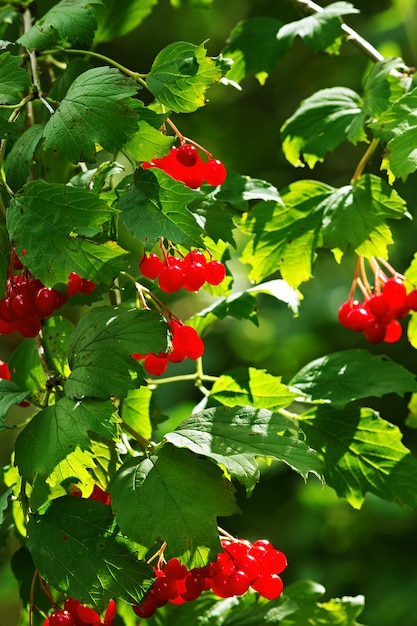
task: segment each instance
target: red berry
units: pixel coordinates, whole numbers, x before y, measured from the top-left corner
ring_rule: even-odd
[[[195,263],[198,263],[202,265],[206,265],[207,261],[205,255],[202,251],[198,250],[190,250],[185,256],[183,261],[185,269],[187,265],[191,265]]]
[[[140,258],[139,263],[139,268],[142,274],[146,277],[151,279],[155,279],[159,274],[162,268],[162,262],[158,255],[151,253],[148,256],[144,255]]]
[[[376,317],[385,317],[388,313],[390,306],[389,302],[385,294],[381,293],[382,294],[375,294],[368,299],[366,303],[366,308]]]
[[[252,585],[251,585],[254,590],[264,597],[270,600],[275,599],[281,595],[283,588],[283,584],[281,579],[279,575],[275,574],[266,574],[262,573]]]
[[[6,380],[10,380],[11,376],[10,370],[8,364],[0,359],[0,379]]]
[[[177,257],[174,256],[170,257],[166,257],[159,275],[158,284],[161,290],[167,293],[172,293],[178,291],[183,286],[184,280],[184,276],[183,261]]]
[[[153,585],[152,590],[156,598],[163,602],[166,602],[173,599],[177,596],[177,586],[175,580],[166,576],[164,576],[156,579]]]
[[[117,609],[116,602],[112,599],[110,599],[107,606],[105,613],[104,622],[105,625],[110,625],[115,617],[116,615]]]
[[[13,322],[13,314],[10,308],[10,305],[11,301],[10,297],[5,297],[0,300],[0,319],[5,322],[9,323]]]
[[[82,285],[82,280],[83,280],[77,273],[73,272],[71,272],[69,276],[69,277],[66,294],[68,297],[73,296],[79,293]]]
[[[80,620],[86,624],[96,625],[101,623],[100,617],[98,613],[93,609],[88,606],[79,603],[77,607],[77,615]]]
[[[177,334],[178,340],[185,349],[186,356],[190,358],[195,360],[201,357],[204,352],[204,342],[199,336],[197,332],[192,326],[181,325],[176,332]]]
[[[166,564],[163,571],[164,571],[165,575],[178,580],[183,579],[187,576],[188,572],[187,567],[179,562],[177,558],[173,557]]]
[[[150,592],[145,599],[141,604],[137,606],[133,606],[133,610],[136,615],[142,618],[147,618],[152,616],[156,611],[159,605],[157,600],[155,596]]]
[[[396,277],[389,278],[383,285],[382,290],[383,294],[385,295],[391,307],[400,308],[405,304],[407,294],[405,285],[401,279]]]
[[[57,307],[59,300],[59,292],[52,288],[43,287],[38,290],[34,298],[34,302],[37,314],[39,318],[44,318],[50,316]]]
[[[212,578],[211,583],[211,588],[214,594],[220,597],[224,598],[231,597],[233,594],[230,589],[229,584],[229,575],[221,572]]]
[[[367,322],[364,329],[364,335],[367,340],[371,343],[378,343],[383,341],[385,336],[387,327],[386,323],[379,319],[375,318]]]
[[[216,186],[223,184],[227,176],[227,171],[224,165],[220,160],[214,159],[210,159],[204,163],[203,170],[204,168],[204,179],[209,185]]]
[[[10,304],[10,309],[14,316],[19,320],[24,320],[32,316],[34,312],[34,303],[27,291],[26,291],[15,294],[11,299]]]
[[[153,353],[149,353],[144,360],[144,366],[148,373],[152,375],[157,376],[161,375],[166,369],[168,364],[168,359],[166,353],[160,353],[157,355]]]
[[[207,263],[206,268],[206,280],[209,284],[214,286],[220,284],[224,279],[226,275],[226,270],[224,264],[220,261],[214,260]]]
[[[359,301],[348,300],[341,304],[338,310],[338,320],[344,327],[349,328],[347,321],[347,317],[353,308],[359,305]]]
[[[191,167],[195,166],[199,158],[198,150],[194,145],[188,144],[183,144],[176,152],[176,157],[180,164],[186,167]]]
[[[194,292],[199,290],[203,285],[206,281],[206,266],[198,262],[194,262],[193,264],[185,266],[184,273],[184,283],[183,285],[186,290]]]
[[[64,609],[65,610],[57,610],[52,613],[48,618],[48,622],[49,626],[75,626],[75,622],[73,617],[68,611]]]
[[[388,324],[386,328],[386,332],[383,340],[387,343],[393,343],[397,341],[401,338],[402,332],[402,328],[400,323],[396,319],[392,319]]]
[[[4,321],[0,318],[0,334],[5,335],[11,334],[17,330],[17,324],[13,322],[9,323]]]
[[[355,331],[364,331],[365,326],[372,317],[370,313],[362,306],[358,306],[353,308],[346,316],[346,323],[347,327]]]
[[[232,595],[235,596],[239,596],[244,594],[248,591],[250,584],[250,580],[247,574],[243,571],[237,570],[229,575],[228,581],[228,585]]]
[[[82,279],[82,281],[80,289],[80,293],[85,294],[89,294],[93,292],[96,288],[98,286],[94,282],[87,279]]]

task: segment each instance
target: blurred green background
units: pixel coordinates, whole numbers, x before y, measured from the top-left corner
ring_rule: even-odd
[[[289,565],[283,577],[287,584],[307,577],[326,586],[328,597],[362,594],[366,597],[365,609],[360,621],[369,626],[416,626],[417,570],[413,548],[417,525],[417,512],[368,497],[361,511],[354,510],[313,478],[306,485],[298,476],[277,464],[264,469],[261,481],[249,499],[238,489],[238,500],[243,514],[221,522],[232,533],[252,539],[266,537],[287,554]],[[279,129],[303,98],[324,87],[345,86],[360,92],[364,74],[370,62],[355,48],[346,42],[339,57],[316,54],[301,42],[296,42],[287,57],[277,66],[262,88],[252,76],[245,80],[241,91],[220,85],[209,92],[209,105],[191,115],[177,116],[175,121],[183,133],[207,148],[231,170],[267,180],[281,189],[297,179],[311,176],[335,186],[347,184],[364,150],[363,146],[343,145],[312,172],[292,168],[284,159],[280,145]],[[314,279],[302,287],[304,297],[298,317],[294,318],[285,306],[266,296],[259,299],[259,328],[248,322],[223,321],[216,323],[207,335],[205,365],[206,373],[215,374],[240,364],[262,367],[287,382],[306,363],[327,353],[354,347],[362,347],[386,354],[417,374],[416,354],[404,337],[398,344],[370,347],[356,334],[342,328],[337,322],[337,307],[347,298],[353,274],[353,257],[346,256],[340,265],[324,252],[319,258]],[[299,17],[290,1],[279,0],[214,0],[211,10],[193,9],[187,4],[175,10],[167,0],[161,0],[150,17],[133,33],[97,50],[123,63],[135,71],[146,72],[160,49],[172,42],[182,40],[197,44],[206,41],[209,54],[215,56],[221,51],[230,32],[238,21],[258,14],[290,20]],[[358,0],[355,5],[362,13],[348,17],[347,22],[386,56],[402,56],[409,67],[417,64],[417,4],[412,0]],[[160,437],[169,426],[187,416],[199,398],[191,384],[165,385],[158,390],[158,401],[170,420],[161,426]],[[391,224],[397,244],[391,249],[391,262],[400,271],[407,269],[415,251],[416,231],[412,222]],[[388,396],[381,401],[369,401],[384,417],[404,430],[404,443],[417,452],[417,438],[414,431],[404,426],[408,398]],[[17,623],[18,593],[8,567],[4,565],[0,570],[0,626],[13,626]],[[172,300],[177,314],[188,316],[206,304],[204,298]],[[415,175],[405,183],[397,182],[395,186],[407,201],[412,215],[416,213]],[[247,286],[247,268],[239,266],[235,252],[232,266],[236,276],[236,291]],[[0,536],[0,563],[6,563],[15,543]],[[6,360],[14,346],[14,338],[7,337],[0,340],[0,358]],[[7,462],[11,441],[1,442],[2,461]],[[377,154],[368,169],[378,172],[379,163]],[[48,5],[39,2],[40,10]]]

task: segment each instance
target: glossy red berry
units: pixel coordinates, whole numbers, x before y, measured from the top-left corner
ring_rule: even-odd
[[[368,311],[362,306],[353,307],[346,317],[346,321],[347,327],[355,331],[363,331],[366,325],[372,317]]]
[[[386,297],[391,307],[399,308],[404,305],[407,297],[406,288],[403,282],[400,278],[395,277],[391,277],[383,284],[382,291]]]
[[[186,290],[194,292],[199,290],[203,285],[206,281],[207,271],[206,266],[197,262],[191,264],[184,267],[184,281],[183,286]]]
[[[401,338],[402,334],[402,327],[398,320],[394,319],[387,324],[386,331],[383,341],[387,343],[393,343],[397,341]]]
[[[8,365],[9,364],[1,360],[0,361],[0,379],[6,380],[10,380],[11,376],[10,370]]]
[[[226,275],[226,270],[224,264],[220,261],[216,260],[212,260],[206,264],[206,281],[211,285],[215,286],[220,284],[224,279]]]
[[[384,293],[372,295],[366,302],[366,308],[376,317],[385,317],[388,313],[390,308],[390,304],[387,297]]]
[[[144,255],[140,258],[139,263],[139,268],[142,274],[146,277],[151,279],[155,279],[159,274],[163,266],[162,262],[158,255],[151,253],[148,255]]]
[[[199,358],[203,355],[204,351],[204,343],[203,341],[194,328],[190,326],[182,325],[177,332],[178,336],[178,340],[183,346],[186,352],[186,356],[190,358],[195,360]]]
[[[280,596],[283,590],[283,584],[282,580],[278,574],[265,574],[261,573],[257,579],[251,586],[256,591],[261,595],[269,600],[273,600]]]
[[[199,158],[198,150],[194,145],[190,144],[184,144],[179,148],[177,149],[176,153],[176,157],[180,164],[186,167],[191,167],[195,166]]]
[[[75,622],[73,616],[66,610],[56,610],[47,618],[47,622],[49,626],[75,626]]]
[[[10,304],[10,309],[13,315],[19,320],[23,320],[30,317],[34,312],[34,303],[31,297],[27,291],[26,291],[15,294],[11,299]]]
[[[160,353],[157,355],[153,353],[149,353],[145,358],[143,364],[146,370],[150,375],[157,376],[161,375],[167,369],[168,361],[167,355],[164,353]]]
[[[374,318],[367,322],[364,328],[364,335],[367,340],[371,343],[378,343],[384,340],[385,334],[386,334],[387,324],[380,319]]]
[[[407,304],[409,310],[413,311],[417,311],[417,289],[413,289],[412,291],[408,293],[406,300],[406,304]]]
[[[159,275],[158,282],[160,289],[166,293],[172,293],[177,291],[184,285],[184,276],[183,261],[176,256],[166,257]]]
[[[80,290],[80,293],[85,294],[89,294],[93,292],[96,288],[98,286],[94,282],[87,279],[82,279]]]
[[[68,281],[66,294],[68,297],[73,296],[79,293],[81,289],[82,283],[82,278],[76,273],[71,271]]]
[[[34,302],[36,310],[38,317],[43,318],[48,317],[57,307],[59,300],[59,292],[52,288],[42,287],[37,292],[34,298]]]
[[[204,179],[209,185],[216,186],[223,184],[226,179],[227,175],[227,171],[224,165],[220,160],[214,159],[210,159],[204,163],[203,170],[204,168]]]

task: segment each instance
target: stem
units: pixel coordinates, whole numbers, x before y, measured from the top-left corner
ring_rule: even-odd
[[[39,68],[36,53],[35,51],[28,51],[32,77],[32,81],[34,85],[39,99],[51,115],[54,113],[54,109],[50,105],[45,98],[43,93],[40,79]],[[23,24],[25,33],[29,31],[32,25],[32,15],[29,8],[26,8],[23,14]]]
[[[52,55],[57,52],[63,52],[67,54],[80,54],[94,57],[118,69],[123,73],[132,78],[143,86],[148,89],[147,83],[142,77],[145,76],[133,71],[119,63],[109,57],[93,51],[67,48],[57,47],[57,49],[44,51],[43,55]]]
[[[366,151],[360,160],[356,168],[351,180],[352,186],[356,181],[362,174],[369,160],[376,149],[379,143],[379,138],[373,138],[371,142]]]
[[[141,435],[123,420],[121,420],[121,424],[122,428],[126,431],[137,441],[138,441],[144,450],[145,452],[149,447],[151,442]]]
[[[384,56],[366,40],[362,37],[354,30],[343,22],[342,21],[341,26],[342,31],[347,35],[347,40],[360,50],[368,58],[374,63],[384,61]],[[294,5],[305,13],[310,14],[319,13],[324,10],[322,7],[311,0],[290,0]]]

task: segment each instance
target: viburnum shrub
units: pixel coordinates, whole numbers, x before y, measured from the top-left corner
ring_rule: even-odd
[[[417,504],[417,460],[402,440],[402,430],[365,404],[369,395],[411,394],[410,410],[415,412],[416,375],[390,358],[391,344],[417,346],[417,259],[394,269],[387,250],[395,242],[389,220],[407,220],[413,210],[395,187],[398,178],[406,185],[416,170],[416,89],[412,68],[399,58],[386,58],[343,21],[359,11],[349,2],[328,3],[324,8],[310,0],[275,3],[274,17],[247,12],[212,57],[205,45],[172,40],[150,62],[140,36],[132,36],[131,68],[118,55],[120,39],[140,28],[159,0],[64,0],[54,3],[13,2],[0,4],[0,336],[0,435],[4,438],[0,506],[0,552],[9,557],[21,601],[20,626],[113,626],[207,624],[217,626],[274,624],[355,626],[364,604],[363,596],[323,599],[324,587],[301,577],[286,546],[286,510],[280,515],[279,538],[260,538],[255,528],[238,539],[222,528],[229,517],[239,513],[238,491],[251,495],[265,468],[274,463],[306,480],[312,475],[357,510],[368,495],[413,507]],[[353,171],[338,172],[340,187],[299,175],[280,191],[270,182],[233,171],[226,143],[234,133],[252,146],[262,124],[278,141],[277,117],[252,120],[250,129],[239,123],[238,100],[230,106],[230,89],[245,90],[250,73],[261,83],[283,79],[275,70],[298,38],[336,66],[341,49],[369,61],[360,91],[333,84],[307,96],[280,129],[282,153],[292,166],[312,168],[347,141],[358,157]],[[331,302],[318,277],[313,286],[322,304],[345,329],[348,349],[317,357],[286,381],[262,368],[258,354],[234,367],[227,340],[217,339],[225,323],[260,322],[265,294],[302,316],[301,289],[316,273],[316,260],[326,250],[339,280],[340,303]],[[216,106],[224,105],[229,137],[205,127],[198,115],[216,85]],[[176,383],[191,386],[183,414],[174,411]],[[353,258],[353,283],[346,284],[338,264]],[[161,388],[174,389],[169,410],[160,408]],[[281,470],[270,515],[282,501],[280,487],[287,474]],[[199,0],[191,0],[183,10],[191,12]],[[110,43],[115,59],[101,52]],[[268,170],[280,170],[270,157]],[[317,571],[307,562],[301,571]],[[194,129],[188,138],[183,127]]]

